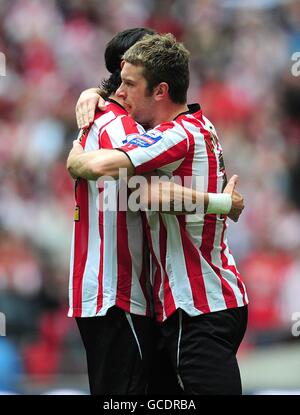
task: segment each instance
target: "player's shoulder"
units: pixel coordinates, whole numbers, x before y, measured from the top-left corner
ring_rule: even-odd
[[[154,128],[150,130],[147,131],[147,134],[151,133],[155,135],[161,135],[166,136],[169,134],[173,135],[174,134],[185,135],[185,133],[184,129],[181,124],[181,123],[176,120],[172,120],[172,121],[165,122],[158,125]]]
[[[96,109],[95,114],[94,121],[95,121],[101,117],[106,116],[104,115],[109,114],[115,118],[119,116],[121,116],[128,115],[126,111],[122,106],[117,104],[117,103],[110,101],[106,101],[105,103],[105,107],[101,110],[98,108]]]
[[[212,132],[216,133],[216,130],[214,125],[207,117],[202,114],[202,122],[205,127],[211,131],[214,131]]]
[[[114,103],[110,102],[106,102],[105,107],[103,110],[97,109],[96,110],[94,119],[91,125],[91,129],[101,130],[105,127],[119,119],[125,117],[127,118],[128,116],[127,112],[120,106]]]

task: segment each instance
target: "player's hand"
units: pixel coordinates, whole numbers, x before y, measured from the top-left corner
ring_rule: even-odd
[[[70,154],[72,153],[73,155],[78,154],[84,153],[82,152],[84,151],[82,146],[79,140],[74,140],[73,142],[73,146],[71,150]]]
[[[89,88],[91,89],[84,90],[81,94],[77,102],[76,107],[76,117],[78,128],[85,128],[89,126],[93,122],[96,108],[98,107],[102,111],[104,108],[105,101],[100,95],[101,90],[98,88]]]
[[[223,192],[224,193],[229,193],[231,196],[232,202],[232,206],[230,211],[227,216],[235,222],[237,222],[245,206],[244,205],[244,200],[242,194],[241,194],[235,190],[238,181],[238,177],[237,175],[233,175],[229,180]]]

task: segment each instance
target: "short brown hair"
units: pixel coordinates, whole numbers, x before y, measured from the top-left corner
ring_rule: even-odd
[[[160,35],[145,35],[142,40],[137,42],[125,52],[123,59],[130,64],[144,66],[143,75],[146,80],[150,94],[155,86],[162,82],[166,82],[169,86],[169,94],[172,102],[181,104],[186,103],[187,97],[187,92],[189,84],[189,53],[182,43],[177,42],[175,38],[171,33]]]

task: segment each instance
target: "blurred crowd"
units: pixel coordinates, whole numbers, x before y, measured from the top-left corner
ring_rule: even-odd
[[[243,347],[245,354],[255,347],[291,339],[292,314],[300,310],[300,77],[292,74],[293,54],[300,51],[300,2],[296,0],[239,0],[126,0],[21,0],[0,0],[0,50],[6,57],[6,76],[0,76],[0,203],[0,311],[6,318],[6,337],[0,337],[0,355],[11,373],[46,377],[58,373],[79,373],[85,370],[79,336],[73,320],[66,317],[67,309],[69,256],[73,211],[73,184],[65,169],[66,156],[77,133],[74,108],[80,92],[87,87],[96,86],[107,76],[103,60],[105,45],[116,32],[132,27],[147,26],[162,32],[172,32],[191,51],[191,83],[188,101],[198,101],[207,117],[215,124],[223,147],[228,176],[236,172],[240,178],[239,189],[245,196],[246,208],[238,224],[230,223],[229,238],[232,251],[247,285],[250,302],[249,327]],[[0,379],[0,389],[7,380],[4,374]]]

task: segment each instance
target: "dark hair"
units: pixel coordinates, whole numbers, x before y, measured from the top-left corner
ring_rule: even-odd
[[[121,79],[120,75],[121,69],[120,67],[122,58],[125,52],[133,45],[138,41],[142,39],[146,35],[153,35],[156,33],[154,30],[146,28],[132,28],[120,32],[116,35],[109,41],[105,50],[105,64],[107,69],[112,75],[107,79],[102,81],[101,86],[105,92],[105,99],[117,90],[121,83]]]

